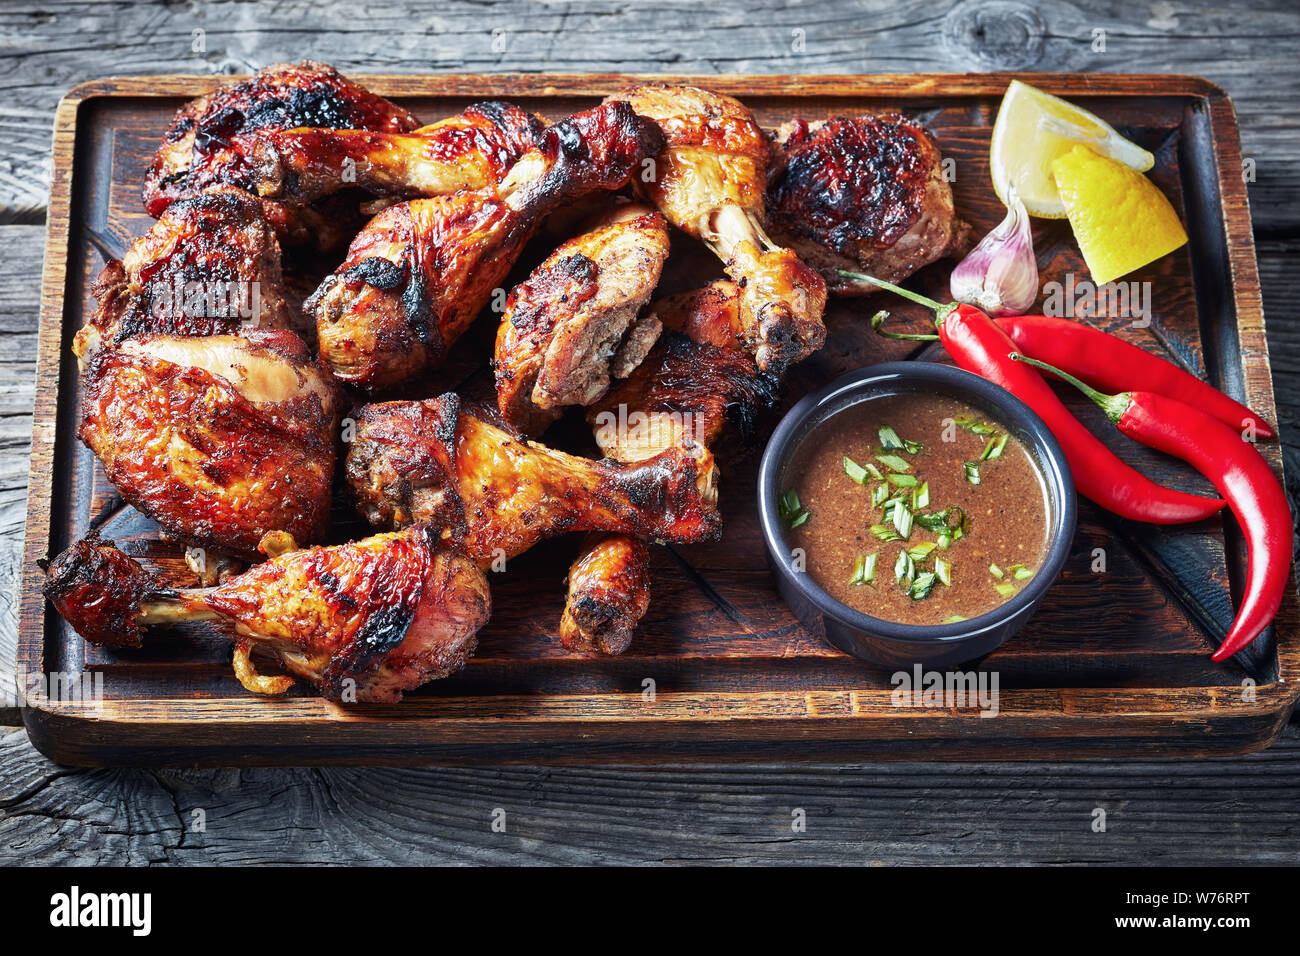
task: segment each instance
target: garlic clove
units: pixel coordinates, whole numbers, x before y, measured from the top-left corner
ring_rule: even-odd
[[[1008,214],[954,269],[950,278],[950,290],[954,300],[975,306],[991,316],[1022,314],[1035,303],[1039,290],[1039,273],[1033,247],[1030,218],[1013,187],[1008,190]]]

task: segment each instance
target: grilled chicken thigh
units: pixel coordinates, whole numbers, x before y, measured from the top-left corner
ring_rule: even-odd
[[[250,156],[256,193],[266,198],[301,205],[346,188],[358,187],[374,194],[401,197],[448,195],[460,190],[496,187],[523,154],[538,145],[545,125],[536,117],[508,103],[492,101],[473,104],[462,113],[410,132],[385,132],[362,129],[321,129],[260,130],[247,135],[246,153]]]
[[[626,103],[613,102],[562,121],[544,131],[539,145],[518,161],[498,188],[461,192],[452,196],[413,200],[383,210],[355,239],[342,266],[324,282],[306,305],[316,316],[321,355],[338,378],[355,386],[373,390],[396,385],[430,367],[465,330],[502,282],[544,215],[566,202],[625,185],[644,157],[655,154],[662,139],[656,127],[635,115]]]
[[[77,334],[72,348],[82,366],[99,347],[150,334],[201,336],[233,332],[246,325],[270,329],[290,328],[295,311],[286,298],[281,275],[281,249],[258,201],[234,187],[216,187],[209,191],[174,203],[165,210],[149,232],[135,240],[122,260],[107,261],[92,289],[97,303],[95,314]]]
[[[674,447],[633,467],[575,457],[519,438],[461,410],[457,395],[449,393],[431,401],[369,404],[357,416],[355,437],[348,447],[345,476],[363,514],[375,527],[401,527],[413,523],[433,523],[450,528],[469,556],[486,567],[498,558],[518,555],[544,538],[572,531],[605,530],[682,542],[709,540],[720,532],[712,456],[700,447]]]
[[[559,417],[565,405],[589,405],[605,393],[612,378],[624,378],[641,362],[659,335],[660,325],[652,313],[638,315],[657,285],[669,250],[667,224],[659,213],[639,203],[617,206],[586,232],[560,246],[526,280],[510,292],[496,341],[494,364],[500,413],[511,426],[526,434],[537,434]]]
[[[418,526],[399,533],[383,534],[335,547],[287,551],[214,588],[171,590],[115,546],[90,539],[77,544],[51,562],[44,592],[61,614],[87,642],[112,646],[140,645],[143,627],[206,620],[224,620],[234,624],[235,672],[246,688],[257,693],[284,693],[294,683],[290,677],[257,675],[250,656],[253,649],[278,660],[285,670],[313,683],[328,700],[395,702],[407,691],[461,668],[476,646],[476,633],[490,617],[490,596],[484,573],[429,527]]]
[[[251,151],[258,134],[301,127],[317,127],[366,130],[383,133],[407,133],[420,125],[409,112],[351,82],[325,64],[306,61],[296,65],[280,64],[267,67],[251,77],[194,100],[180,110],[165,135],[146,176],[143,193],[146,211],[156,219],[175,201],[198,194],[215,185],[228,185],[256,194],[257,162]],[[263,204],[268,219],[283,239],[329,247],[340,235],[338,210],[325,210],[267,200]]]
[[[107,475],[124,499],[160,525],[166,536],[252,560],[265,533],[283,531],[304,542],[318,541],[327,531],[339,410],[333,382],[311,360],[303,343],[291,332],[250,330],[242,336],[144,336],[96,353],[86,366],[78,437],[99,457]]]
[[[933,136],[922,126],[894,112],[813,122],[797,119],[783,125],[776,134],[767,194],[768,226],[773,236],[794,248],[802,258],[819,269],[833,292],[852,295],[867,295],[876,287],[844,281],[836,270],[861,271],[895,283],[937,259],[963,252],[969,243],[970,228],[955,216],[951,187],[943,176],[942,157]]]
[[[776,373],[820,348],[826,336],[822,318],[826,297],[825,281],[790,250],[776,246],[763,229],[764,195],[769,145],[751,113],[735,99],[693,87],[644,84],[615,98],[627,100],[639,114],[659,123],[667,142],[657,157],[653,175],[640,177],[642,188],[672,224],[709,245],[741,290],[740,324],[746,347],[753,353],[760,368]]]

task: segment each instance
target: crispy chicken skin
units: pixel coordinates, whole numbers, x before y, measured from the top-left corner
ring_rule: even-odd
[[[281,530],[304,542],[319,541],[327,529],[339,407],[333,382],[311,360],[304,345],[292,332],[249,330],[244,336],[224,335],[204,337],[144,336],[94,354],[84,379],[79,438],[98,455],[108,477],[125,500],[158,523],[166,535],[196,545],[252,559],[264,534]]]
[[[351,82],[325,64],[305,60],[298,64],[278,64],[265,68],[253,76],[191,101],[176,114],[147,172],[142,194],[147,213],[157,219],[175,201],[198,194],[215,185],[228,185],[256,194],[256,164],[250,150],[258,133],[304,127],[370,130],[383,133],[407,133],[420,125],[409,112]],[[325,247],[337,237],[336,223],[329,212],[267,200],[263,204],[269,220],[281,237],[293,242],[313,242]]]
[[[643,158],[656,152],[662,139],[656,127],[635,115],[627,104],[614,102],[575,115],[545,130],[540,144],[517,162],[497,189],[458,192],[454,196],[412,200],[383,210],[355,239],[342,266],[326,279],[304,307],[315,313],[322,356],[339,380],[370,391],[400,384],[440,361],[446,349],[463,333],[504,280],[544,215],[572,199],[625,186]]]
[[[224,619],[234,625],[235,671],[247,688],[259,693],[283,693],[293,684],[290,678],[257,675],[249,655],[253,649],[278,660],[285,670],[313,683],[327,700],[397,702],[405,692],[461,668],[476,646],[476,633],[490,616],[490,595],[484,574],[431,528],[418,526],[399,533],[382,534],[334,547],[290,550],[213,588],[174,591],[112,545],[91,538],[75,545],[50,563],[44,592],[61,615],[89,642],[115,647],[140,645],[144,626]]]
[[[345,462],[346,480],[363,514],[375,527],[400,527],[413,523],[434,523],[449,528],[471,558],[486,566],[499,556],[513,557],[547,537],[572,531],[605,530],[679,542],[716,539],[720,530],[712,456],[699,447],[675,447],[634,467],[569,455],[517,437],[460,410],[459,397],[450,393],[424,402],[390,402],[365,406],[356,417],[356,433]]]
[[[649,552],[645,541],[622,534],[592,533],[585,539],[580,557],[571,567],[568,578],[569,590],[560,627],[561,644],[568,650],[596,649],[605,654],[618,655],[629,648],[635,626],[648,610],[650,599]]]
[[[499,409],[505,420],[524,434],[539,434],[570,405],[589,405],[606,392],[612,378],[624,378],[641,362],[659,335],[660,323],[651,313],[638,317],[658,283],[670,247],[667,224],[659,213],[642,204],[625,204],[609,212],[584,233],[563,244],[510,293],[496,340],[494,363]]]
[[[400,197],[449,195],[463,189],[494,188],[524,154],[538,145],[545,125],[535,116],[506,102],[488,101],[471,105],[462,113],[410,132],[317,128],[257,131],[247,135],[247,153],[252,159],[254,189],[260,196],[294,204],[308,203],[343,189],[357,187],[378,195]]]
[[[174,203],[165,210],[149,232],[135,240],[122,260],[108,260],[92,288],[97,304],[94,315],[77,334],[72,348],[82,366],[99,347],[150,334],[201,336],[237,331],[244,324],[275,330],[292,326],[294,310],[286,299],[281,272],[281,248],[257,200],[232,187],[216,187],[209,191]]]
[[[943,177],[942,158],[933,136],[923,126],[895,112],[810,122],[799,119],[784,124],[776,133],[767,192],[768,227],[774,238],[794,248],[804,260],[819,269],[833,292],[850,295],[867,295],[876,287],[847,282],[837,274],[839,269],[864,272],[895,283],[937,259],[963,252],[969,244],[970,228],[955,216],[951,187]]]
[[[763,229],[764,200],[769,144],[750,112],[736,99],[693,87],[656,84],[641,85],[616,97],[627,100],[638,113],[660,124],[667,143],[657,157],[653,175],[639,177],[640,186],[673,225],[710,246],[740,290],[740,323],[744,341],[762,370],[777,373],[820,348],[826,337],[822,320],[827,291],[821,275],[801,262],[793,251],[776,246]]]

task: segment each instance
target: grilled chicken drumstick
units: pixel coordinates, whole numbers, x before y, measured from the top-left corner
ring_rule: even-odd
[[[589,230],[562,245],[510,293],[497,335],[494,361],[499,409],[506,422],[524,434],[538,435],[570,405],[588,405],[605,394],[612,378],[625,378],[644,358],[659,335],[661,325],[652,313],[637,317],[657,285],[669,250],[668,226],[658,211],[636,203],[618,206],[597,221]]]
[[[463,189],[483,189],[497,186],[521,156],[538,145],[545,125],[535,116],[508,103],[489,101],[471,105],[462,113],[410,132],[383,132],[361,129],[318,129],[260,130],[246,135],[246,152],[252,159],[254,188],[261,197],[301,205],[347,188],[358,187],[375,194],[405,198],[451,194]]]
[[[353,241],[344,264],[325,280],[305,306],[315,314],[322,357],[339,379],[372,390],[399,384],[431,366],[466,329],[502,282],[544,215],[572,199],[624,186],[643,158],[656,152],[662,139],[656,126],[636,116],[626,103],[613,102],[563,120],[543,132],[540,145],[521,158],[497,189],[463,191],[452,196],[412,200],[383,210]]]
[[[122,260],[110,259],[92,287],[98,308],[74,339],[73,350],[83,368],[91,355],[102,346],[149,334],[202,336],[236,331],[244,324],[273,330],[292,326],[294,311],[286,298],[282,282],[280,246],[256,199],[233,187],[221,186],[171,204],[148,232],[134,241]]]
[[[165,135],[145,178],[143,195],[146,211],[156,219],[176,200],[199,194],[214,185],[229,185],[256,195],[259,159],[251,153],[261,134],[300,127],[317,127],[366,130],[383,133],[407,133],[420,125],[409,112],[353,83],[325,64],[308,61],[293,65],[279,64],[267,67],[251,77],[194,100],[180,110]],[[327,249],[341,237],[338,210],[321,209],[264,199],[265,214],[282,239],[297,243],[310,242]]]
[[[876,287],[846,282],[837,270],[862,271],[896,283],[937,259],[963,252],[969,243],[970,227],[955,216],[951,186],[943,175],[942,158],[933,136],[921,125],[895,112],[813,122],[797,119],[784,124],[776,133],[767,192],[767,220],[772,236],[795,249],[804,260],[819,269],[833,293],[852,295],[868,295]]]
[[[424,402],[389,402],[365,406],[356,417],[356,431],[346,456],[345,475],[360,509],[373,526],[389,528],[424,522],[447,527],[472,559],[486,567],[499,558],[516,556],[546,537],[573,531],[604,530],[681,542],[715,539],[720,529],[712,455],[697,446],[674,446],[636,466],[624,466],[572,456],[520,438],[461,410],[459,398],[452,393]]]
[[[709,245],[741,289],[740,326],[745,346],[753,353],[760,369],[777,373],[819,349],[826,338],[822,319],[826,298],[825,281],[790,250],[776,245],[763,230],[764,193],[769,145],[749,110],[735,99],[693,87],[646,84],[613,98],[628,101],[638,114],[659,123],[667,142],[657,157],[653,176],[640,176],[642,188],[672,224]]]
[[[422,526],[331,547],[287,551],[212,589],[170,589],[113,545],[90,539],[76,544],[51,562],[44,591],[57,610],[87,642],[109,646],[137,646],[145,626],[223,619],[234,624],[235,672],[246,688],[257,693],[284,693],[293,684],[292,678],[257,675],[249,655],[254,648],[280,662],[284,669],[313,683],[328,700],[397,702],[404,692],[459,669],[476,647],[476,634],[490,616],[490,595],[484,574],[432,529]]]
[[[319,541],[327,529],[338,422],[337,390],[327,374],[312,362],[304,344],[292,332],[247,330],[243,336],[144,336],[95,353],[86,370],[78,436],[102,461],[107,476],[126,501],[160,524],[167,537],[253,560],[260,541],[267,532],[285,531],[301,542]]]

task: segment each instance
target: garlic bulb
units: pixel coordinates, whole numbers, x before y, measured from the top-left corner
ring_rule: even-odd
[[[975,306],[991,316],[1022,314],[1034,304],[1039,290],[1039,275],[1034,252],[1029,216],[1012,186],[1008,191],[1009,206],[1006,218],[986,236],[954,269],[950,279],[950,290],[955,300]]]

